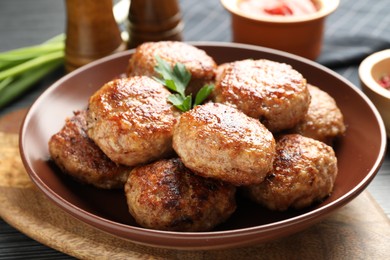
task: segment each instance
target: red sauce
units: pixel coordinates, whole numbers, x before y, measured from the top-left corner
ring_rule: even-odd
[[[390,90],[390,74],[386,75],[385,75],[381,77],[378,81],[379,84],[383,87],[388,90]]]
[[[310,0],[239,0],[238,5],[239,8],[246,13],[251,14],[257,16],[271,15],[272,16],[276,15],[281,16],[295,16],[311,14],[317,12],[317,9],[314,3]]]

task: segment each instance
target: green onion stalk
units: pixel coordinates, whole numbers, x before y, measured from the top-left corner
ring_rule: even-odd
[[[41,44],[12,50],[0,53],[0,109],[32,87],[37,82],[45,76],[50,73],[63,64],[64,60],[65,38],[65,34],[61,34]]]

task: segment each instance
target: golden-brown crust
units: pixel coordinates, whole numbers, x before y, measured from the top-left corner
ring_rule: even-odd
[[[73,117],[66,120],[64,127],[57,133],[53,135],[49,141],[49,150],[51,157],[56,164],[60,167],[62,171],[68,174],[77,180],[83,183],[91,184],[97,187],[109,189],[112,188],[122,188],[131,169],[122,165],[118,165],[109,159],[91,139],[87,136],[86,131],[87,127],[86,122],[86,111],[77,111]]]
[[[310,96],[306,84],[306,79],[289,65],[268,60],[263,59],[259,60],[243,60],[229,63],[220,68],[224,72],[218,71],[213,99],[215,102],[229,104],[234,106],[249,116],[259,119],[270,131],[275,132],[290,128],[297,124],[303,117],[306,113],[310,102]]]
[[[197,107],[181,115],[179,122],[174,129],[173,146],[176,152],[181,158],[184,164],[199,175],[218,179],[238,185],[247,185],[261,182],[268,171],[272,169],[272,164],[275,148],[275,142],[272,134],[257,120],[247,116],[243,113],[232,107],[221,104],[213,103],[208,103]]]
[[[172,159],[168,160],[163,160],[147,165],[136,167],[131,173],[125,186],[125,191],[130,213],[141,226],[155,229],[177,231],[207,231],[212,229],[217,225],[226,220],[236,210],[235,195],[235,187],[231,185],[218,181],[204,178],[195,175],[181,163],[180,159]]]
[[[315,86],[308,84],[309,91],[311,96],[311,102],[307,113],[303,119],[290,132],[296,133],[330,144],[335,137],[341,136],[345,133],[346,129],[344,122],[343,115],[337,105],[335,100],[329,94]]]
[[[160,42],[150,42],[144,43],[137,47],[134,54],[130,58],[127,70],[128,76],[142,75],[159,77],[154,68],[158,64],[155,58],[157,54],[164,60],[168,62],[172,67],[177,63],[182,63],[191,74],[191,81],[188,87],[188,93],[194,93],[202,86],[214,80],[215,76],[215,70],[218,66],[213,59],[204,51],[189,44],[183,42],[169,41],[162,41]]]
[[[123,187],[126,177],[125,191],[130,213],[140,225],[149,228],[177,231],[208,231],[227,219],[236,208],[234,197],[236,186],[243,186],[244,191],[255,201],[273,210],[283,211],[292,208],[305,208],[331,194],[337,173],[337,159],[332,148],[319,141],[296,134],[284,135],[285,130],[326,141],[345,132],[342,115],[331,97],[327,97],[306,83],[306,79],[289,65],[268,60],[246,60],[227,63],[217,66],[213,59],[200,49],[182,42],[158,42],[141,44],[130,59],[127,73],[129,78],[117,79],[107,83],[90,98],[88,112],[88,130],[85,121],[86,111],[77,112],[74,118],[67,120],[64,128],[49,141],[50,154],[60,168],[82,182],[89,183],[101,188]],[[179,62],[185,65],[193,76],[187,92],[193,93],[206,83],[215,81],[216,88],[212,95],[214,103],[207,103],[181,115],[167,100],[170,93],[165,87],[150,78],[155,76],[156,54],[173,66]],[[280,136],[276,144],[271,131]],[[181,158],[166,159],[176,156]]]
[[[134,77],[114,80],[106,84],[93,95],[90,98],[88,112],[88,134],[95,142],[113,161],[130,166],[134,166],[168,156],[172,153],[172,138],[173,126],[175,125],[180,114],[166,99],[171,94],[164,86],[149,77],[144,76],[140,77],[136,76]]]
[[[331,147],[322,142],[296,134],[284,135],[277,139],[276,152],[273,169],[262,183],[246,187],[245,190],[251,199],[273,210],[285,211],[289,208],[294,208],[299,209],[310,206],[314,203],[322,200],[331,194],[337,174],[337,159],[333,150]]]

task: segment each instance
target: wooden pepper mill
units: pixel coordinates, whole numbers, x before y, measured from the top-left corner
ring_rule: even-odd
[[[90,62],[108,55],[112,53],[126,49],[126,45],[122,40],[119,28],[115,20],[113,13],[113,4],[112,0],[65,0],[67,13],[65,56],[65,67],[67,71],[71,71]]]
[[[128,19],[129,23],[129,35],[128,48],[134,48],[143,42],[168,40],[181,41],[182,39],[183,24],[180,9],[177,0],[131,0]]]

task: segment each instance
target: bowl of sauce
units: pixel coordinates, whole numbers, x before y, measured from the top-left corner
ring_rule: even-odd
[[[231,24],[233,41],[236,42],[257,45],[280,50],[295,54],[309,59],[314,60],[320,55],[322,47],[323,37],[326,17],[336,10],[339,4],[339,0],[221,0],[222,5],[231,13]]]
[[[360,83],[363,91],[371,100],[374,104],[378,110],[385,124],[386,128],[387,136],[390,137],[390,49],[380,51],[376,52],[366,57],[360,64],[359,69],[359,73]]]

